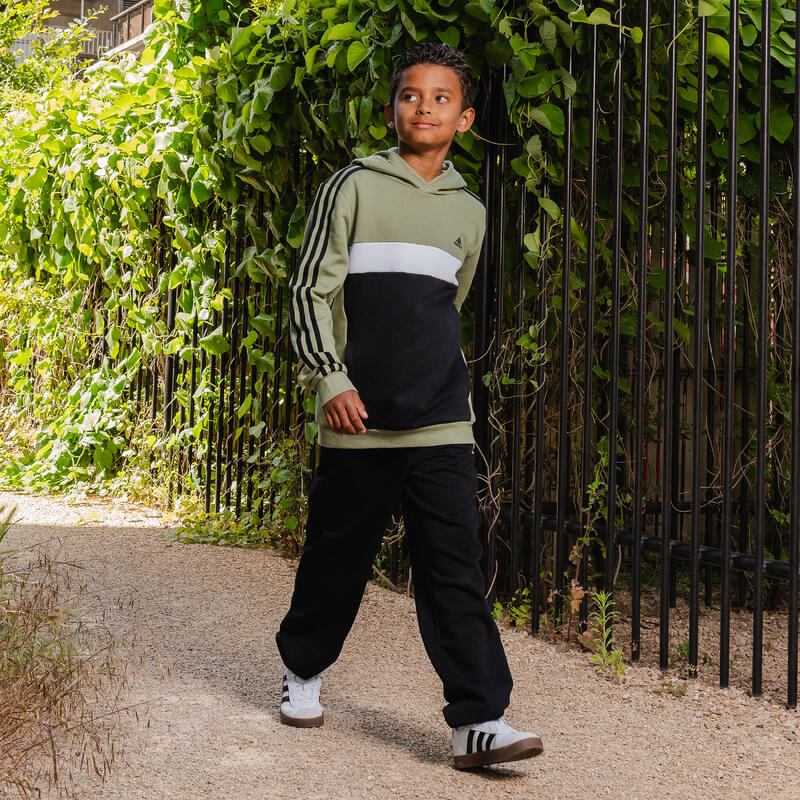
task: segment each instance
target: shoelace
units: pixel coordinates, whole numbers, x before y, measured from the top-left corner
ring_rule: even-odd
[[[304,681],[296,677],[290,684],[293,690],[292,694],[295,695],[297,700],[315,701],[319,692],[322,680],[321,674]]]
[[[466,727],[473,727],[477,730],[488,733],[500,734],[507,733],[514,733],[514,730],[505,720],[503,715],[499,719],[485,722],[479,724],[474,726],[463,726]]]
[[[487,722],[481,724],[479,728],[482,731],[489,733],[499,734],[513,732],[514,730],[505,720],[502,715],[499,719]]]

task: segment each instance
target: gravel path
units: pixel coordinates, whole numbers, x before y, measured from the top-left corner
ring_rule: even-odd
[[[741,688],[723,690],[691,681],[684,697],[669,693],[658,671],[644,666],[628,667],[624,686],[596,674],[584,654],[559,651],[547,643],[501,625],[501,631],[515,683],[507,719],[516,726],[538,732],[546,752],[535,759],[475,772],[460,773],[451,767],[449,728],[443,723],[441,686],[425,654],[416,624],[413,599],[370,585],[340,660],[326,672],[322,698],[327,720],[321,729],[301,730],[281,725],[277,714],[282,670],[273,635],[289,602],[296,563],[270,551],[172,543],[163,537],[167,527],[156,512],[130,505],[0,493],[0,504],[18,506],[18,520],[2,547],[41,547],[67,565],[87,587],[83,616],[107,624],[132,667],[125,699],[139,711],[121,716],[116,743],[122,748],[105,783],[78,772],[74,796],[83,800],[348,800],[394,798],[456,799],[493,798],[703,800],[800,800],[800,714],[764,700],[753,700]]]

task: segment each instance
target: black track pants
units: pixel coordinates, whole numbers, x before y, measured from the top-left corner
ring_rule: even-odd
[[[355,619],[372,566],[391,516],[401,503],[409,547],[417,615],[422,639],[430,659],[444,686],[444,718],[451,727],[499,718],[508,705],[512,681],[499,633],[484,595],[477,500],[477,480],[471,444],[422,447],[350,450],[321,447],[318,471],[310,487],[308,524],[291,604],[275,638],[284,664],[302,678],[310,678],[335,662]]]

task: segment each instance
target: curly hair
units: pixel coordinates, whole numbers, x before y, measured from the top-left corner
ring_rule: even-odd
[[[420,43],[405,51],[400,57],[390,80],[389,104],[393,105],[403,71],[412,66],[420,64],[433,64],[447,67],[455,71],[458,77],[462,94],[462,111],[472,106],[474,89],[471,69],[463,53],[449,45],[441,43]]]

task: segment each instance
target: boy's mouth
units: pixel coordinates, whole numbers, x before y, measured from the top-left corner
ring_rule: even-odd
[[[430,128],[435,126],[435,124],[430,122],[415,122],[411,124],[416,127],[425,128]]]

